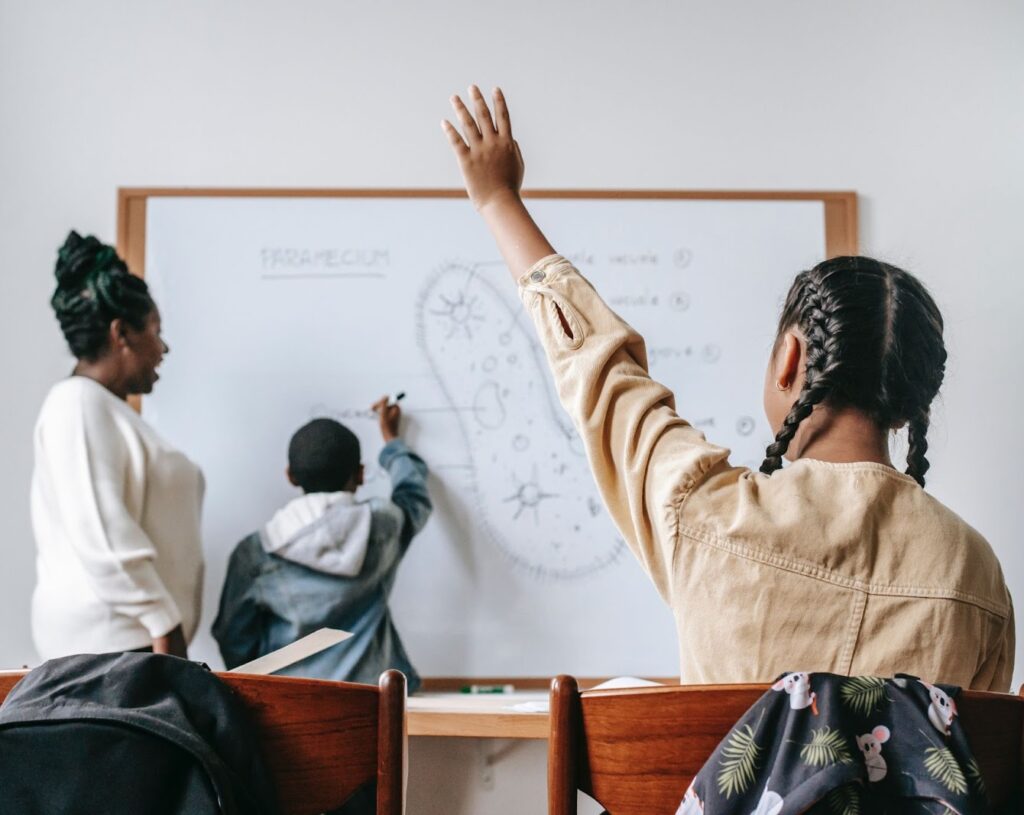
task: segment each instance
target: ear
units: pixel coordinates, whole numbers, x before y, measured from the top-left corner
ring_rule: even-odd
[[[797,333],[790,329],[785,332],[778,344],[775,360],[775,379],[777,386],[783,389],[788,389],[793,386],[800,374],[800,363],[803,351],[802,342]]]
[[[358,487],[364,485],[365,468],[361,463],[355,475],[355,486]]]
[[[126,347],[128,343],[124,321],[120,318],[114,318],[109,325],[108,334],[109,346],[112,350]]]
[[[290,484],[294,486],[299,487],[300,485],[296,479],[291,472],[290,467],[286,467],[285,473],[287,479]]]
[[[883,743],[888,741],[891,735],[889,730],[886,726],[879,725],[872,730],[871,734],[878,742]]]
[[[782,691],[784,688],[784,678],[778,681],[772,685],[772,690],[777,691]]]

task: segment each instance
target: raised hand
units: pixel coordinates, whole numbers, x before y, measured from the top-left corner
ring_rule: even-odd
[[[462,129],[462,133],[447,120],[442,120],[442,127],[457,158],[470,199],[489,227],[513,277],[517,279],[539,260],[554,253],[553,248],[531,218],[519,195],[523,178],[524,166],[518,145],[512,136],[510,119],[503,93],[496,88],[493,94],[494,117],[478,88],[474,85],[469,88],[470,101],[475,111],[475,117],[456,94],[450,100]]]
[[[510,118],[504,96],[499,88],[493,90],[494,117],[477,85],[469,87],[469,98],[475,112],[475,116],[458,95],[452,96],[450,101],[462,129],[462,133],[447,120],[442,120],[442,127],[457,157],[471,201],[479,211],[489,204],[504,197],[518,198],[523,179],[524,165],[519,148],[512,135]]]

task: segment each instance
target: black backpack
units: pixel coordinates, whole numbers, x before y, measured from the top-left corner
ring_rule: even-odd
[[[277,815],[276,797],[259,754],[258,742],[246,710],[233,692],[202,664],[175,657],[138,653],[75,656],[51,660],[30,672],[13,689],[0,708],[0,814],[32,815]]]

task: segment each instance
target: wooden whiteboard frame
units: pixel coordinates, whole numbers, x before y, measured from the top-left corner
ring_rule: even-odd
[[[117,251],[133,273],[144,277],[147,203],[150,197],[212,197],[333,198],[467,198],[465,191],[460,189],[339,189],[227,188],[118,188]],[[523,198],[552,199],[700,200],[799,200],[820,201],[824,204],[826,257],[858,254],[858,195],[852,191],[690,191],[668,190],[587,190],[545,189],[522,191]]]
[[[145,277],[145,261],[147,206],[150,197],[274,198],[467,198],[463,189],[379,189],[253,188],[123,187],[118,189],[117,222],[117,251],[132,273]],[[858,197],[854,191],[724,191],[565,189],[523,190],[525,199],[565,199],[782,201],[789,200],[820,201],[824,205],[826,258],[858,254]],[[479,732],[473,729],[473,717],[454,714],[455,723],[431,723],[438,715],[427,712],[420,714],[424,721],[414,735],[440,735],[536,738],[546,736],[547,715],[532,718],[543,719],[543,724],[515,726],[505,721],[509,716],[501,713],[488,718]],[[453,691],[465,683],[512,684],[522,690],[546,688],[551,680],[545,677],[424,677],[424,691]],[[138,411],[141,403],[136,396],[129,400]],[[595,685],[605,679],[595,678],[587,681]],[[539,726],[546,732],[539,737]]]

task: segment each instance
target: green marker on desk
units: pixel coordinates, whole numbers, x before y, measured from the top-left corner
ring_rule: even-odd
[[[464,694],[510,694],[515,692],[515,686],[511,684],[486,685],[471,684],[462,687],[460,692]]]

